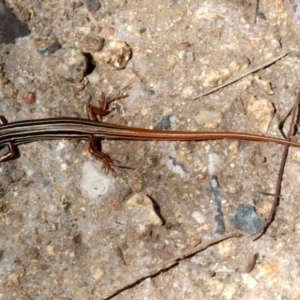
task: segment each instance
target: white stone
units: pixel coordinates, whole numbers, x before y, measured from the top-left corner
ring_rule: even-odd
[[[104,173],[104,172],[101,167],[100,163],[96,162],[97,163],[90,162],[92,161],[88,161],[83,164],[82,169],[81,188],[81,192],[90,199],[94,199],[99,196],[106,194],[113,182],[113,178],[109,175]]]

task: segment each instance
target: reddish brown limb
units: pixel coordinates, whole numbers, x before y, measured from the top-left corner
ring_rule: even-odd
[[[281,162],[280,167],[278,174],[276,187],[273,201],[272,206],[266,221],[264,225],[259,231],[254,239],[255,240],[256,240],[262,236],[266,231],[274,219],[276,212],[276,210],[280,200],[280,196],[282,180],[283,175],[288,153],[289,147],[289,145],[285,145],[283,150]],[[299,92],[297,97],[296,102],[293,108],[290,126],[287,136],[287,140],[291,140],[294,134],[295,134],[294,129],[295,124],[297,119],[299,105],[300,103],[300,92]]]
[[[90,120],[99,121],[101,122],[103,117],[109,114],[112,111],[109,109],[109,105],[113,102],[124,98],[128,96],[129,95],[125,94],[115,97],[111,99],[106,99],[104,93],[101,93],[101,96],[98,102],[99,103],[99,107],[98,107],[91,105],[87,105],[86,110],[87,115]]]
[[[103,164],[102,167],[106,173],[107,173],[111,172],[115,177],[116,175],[116,173],[112,166],[116,166],[115,162],[116,163],[118,163],[118,162],[110,158],[109,155],[106,154],[102,152],[99,148],[99,139],[98,139],[93,136],[91,136],[89,146],[89,150],[91,154],[102,160]]]

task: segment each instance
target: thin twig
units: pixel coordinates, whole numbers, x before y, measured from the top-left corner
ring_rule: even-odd
[[[182,253],[158,264],[143,274],[124,284],[102,296],[101,296],[100,300],[107,300],[116,295],[146,279],[154,276],[167,269],[175,265],[182,259],[203,250],[211,246],[229,238],[238,237],[243,236],[238,233],[233,233],[231,234],[225,235],[203,243],[192,248],[188,249]]]
[[[283,150],[282,157],[278,174],[276,187],[273,201],[272,206],[266,221],[264,225],[259,231],[259,232],[255,234],[257,236],[253,239],[255,240],[259,239],[266,231],[274,219],[276,211],[276,209],[278,205],[280,200],[280,196],[282,181],[285,165],[287,158],[289,147],[288,145],[285,145]],[[299,91],[296,101],[292,110],[291,122],[287,136],[287,140],[291,140],[291,139],[294,134],[294,127],[296,122],[298,109],[299,108],[300,98],[300,93]]]
[[[247,76],[252,73],[254,73],[270,65],[271,65],[282,58],[286,56],[289,52],[286,52],[268,62],[261,65],[251,70],[247,71],[239,76],[226,82],[223,84],[214,88],[195,97],[195,98],[192,99],[195,100],[202,97],[212,93],[218,90],[235,82]]]

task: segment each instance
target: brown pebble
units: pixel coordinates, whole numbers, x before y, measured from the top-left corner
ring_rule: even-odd
[[[115,34],[115,28],[111,27],[108,28],[104,30],[104,34],[108,36],[114,36]]]
[[[256,264],[257,259],[258,259],[259,254],[257,253],[255,253],[252,257],[250,261],[248,263],[245,270],[246,273],[250,273],[254,268]]]
[[[191,44],[188,42],[182,42],[178,44],[179,48],[183,50],[185,50],[191,47]]]
[[[0,75],[0,87],[1,87],[5,85],[9,82],[8,78],[4,77],[6,76]]]
[[[25,100],[26,104],[31,104],[35,103],[36,99],[36,94],[33,92],[28,92],[25,97]]]

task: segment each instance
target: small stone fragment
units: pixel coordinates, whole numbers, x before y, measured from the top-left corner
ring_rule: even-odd
[[[184,42],[182,42],[178,43],[178,48],[181,50],[186,50],[191,47],[191,43],[190,43],[186,41]]]
[[[237,157],[238,153],[239,145],[239,141],[233,141],[228,148],[229,152],[228,152],[231,157],[233,158]]]
[[[72,83],[81,81],[83,79],[85,72],[87,68],[87,60],[83,53],[77,49],[72,48],[68,48],[63,51],[58,64],[57,71],[61,77]]]
[[[248,119],[252,126],[257,129],[262,133],[265,134],[268,130],[270,123],[272,120],[274,113],[274,108],[272,104],[269,100],[265,99],[258,100],[256,96],[254,96],[250,99],[248,107]]]
[[[164,116],[154,127],[155,130],[167,130],[171,128],[171,121],[172,115],[166,115],[168,116]]]
[[[88,11],[93,12],[98,11],[101,6],[100,1],[98,0],[86,0],[85,2],[86,8],[87,6]]]
[[[197,124],[206,128],[213,128],[213,129],[217,128],[223,119],[223,113],[219,111],[201,110],[194,117]]]
[[[191,63],[195,61],[195,59],[194,52],[190,51],[187,51],[186,54],[187,62]]]
[[[275,0],[275,6],[277,10],[277,11],[282,12],[285,8],[284,4],[284,0]]]
[[[25,100],[26,104],[33,104],[36,100],[36,94],[33,92],[28,92],[25,97]]]
[[[101,52],[97,52],[93,55],[95,62],[100,64],[103,61],[115,67],[120,69],[124,68],[127,64],[131,57],[132,53],[131,47],[128,44],[123,41],[119,40],[114,40],[104,47],[104,48]]]
[[[279,40],[277,39],[272,39],[271,42],[272,47],[275,49],[281,48],[281,44]]]
[[[252,275],[248,274],[242,274],[242,279],[243,283],[248,289],[249,290],[254,290],[258,283]]]
[[[229,66],[230,67],[230,71],[233,73],[245,70],[250,64],[250,60],[247,57],[243,56],[242,56],[231,62]]]
[[[257,10],[256,15],[257,17],[263,20],[267,20],[267,18],[265,14],[261,11]]]
[[[209,153],[208,160],[208,171],[210,175],[214,175],[218,173],[221,169],[223,164],[223,161],[221,157],[216,153]]]
[[[81,48],[82,52],[87,53],[91,53],[95,52],[100,51],[103,49],[105,41],[105,39],[100,37],[96,37],[89,35],[88,34],[81,42]]]
[[[98,280],[104,277],[106,273],[104,269],[100,267],[92,267],[92,270],[91,270],[93,278],[97,280]]]
[[[105,36],[111,36],[115,35],[115,28],[113,27],[110,27],[106,28],[102,31]]]
[[[222,84],[231,76],[231,72],[228,69],[224,69],[219,71],[212,70],[208,77],[205,80],[203,84],[203,87],[207,88],[211,88]]]
[[[201,224],[205,223],[206,219],[206,218],[202,213],[198,211],[193,211],[191,215],[196,222],[200,224]]]
[[[61,46],[57,39],[54,35],[51,35],[46,38],[39,38],[35,39],[35,43],[37,52],[43,56],[46,57],[50,56],[52,54],[61,48]]]
[[[292,158],[294,161],[300,162],[300,151],[296,151],[293,155]]]
[[[0,75],[0,88],[7,84],[9,81],[10,80],[6,77],[2,75]]]
[[[127,213],[131,215],[132,220],[136,223],[141,226],[158,225],[162,225],[162,221],[155,211],[154,206],[151,199],[145,194],[143,193],[136,193],[128,199],[126,203]]]
[[[244,232],[245,232],[250,235],[256,233],[264,226],[265,222],[266,221],[262,218],[257,216],[257,215],[253,206],[249,205],[240,205],[238,208],[236,213],[234,217],[230,221],[231,225],[235,228]]]
[[[231,257],[235,250],[237,246],[231,240],[227,240],[220,243],[218,245],[218,250],[219,254],[225,258]]]
[[[55,255],[54,246],[52,245],[47,245],[46,250],[47,254],[51,256],[54,256]]]

